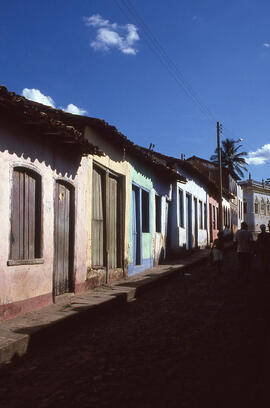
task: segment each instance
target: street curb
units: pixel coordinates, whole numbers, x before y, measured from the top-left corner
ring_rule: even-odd
[[[51,305],[34,312],[26,313],[26,314],[4,322],[0,324],[1,331],[0,336],[0,365],[9,363],[17,359],[33,349],[35,349],[53,339],[60,334],[69,329],[70,324],[75,325],[84,322],[90,318],[103,313],[114,308],[123,307],[128,303],[154,287],[162,284],[180,272],[184,275],[191,268],[203,263],[209,259],[209,251],[205,252],[200,254],[200,256],[192,260],[188,259],[180,266],[171,266],[158,273],[150,269],[143,274],[138,274],[138,279],[134,278],[119,282],[111,287],[105,287],[87,292],[79,296],[74,297],[75,301],[71,303],[70,308],[66,310],[64,305]],[[95,303],[95,297],[100,298],[103,294],[104,299]],[[76,299],[81,299],[85,301],[82,307]],[[37,321],[38,325],[32,323]]]

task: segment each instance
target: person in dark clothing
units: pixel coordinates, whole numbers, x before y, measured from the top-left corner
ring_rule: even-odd
[[[238,261],[239,276],[242,282],[247,285],[249,281],[249,277],[251,268],[253,251],[253,239],[252,235],[250,231],[248,231],[248,226],[246,222],[241,222],[241,229],[237,231],[234,240],[236,248],[237,253]]]
[[[269,258],[270,246],[270,234],[266,232],[266,226],[263,224],[260,226],[261,232],[258,236],[257,243],[256,251],[260,265],[261,270],[265,277],[267,275],[268,271],[268,267],[270,256]]]
[[[218,238],[214,240],[213,245],[211,249],[211,254],[213,262],[217,265],[218,273],[221,274],[222,270],[223,261],[224,257],[224,237],[222,231],[218,232]]]

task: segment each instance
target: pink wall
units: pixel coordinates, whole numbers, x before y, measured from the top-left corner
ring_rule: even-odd
[[[14,124],[5,125],[1,122],[0,133],[1,142],[0,149],[0,187],[2,191],[0,205],[1,226],[0,231],[0,321],[25,311],[40,307],[52,302],[54,255],[54,192],[56,180],[61,179],[72,184],[75,190],[75,230],[74,275],[75,291],[80,291],[84,289],[86,274],[86,253],[85,190],[88,165],[87,159],[71,151],[67,152],[64,146],[56,147],[57,136],[44,137],[40,138],[38,133],[25,132]],[[42,264],[6,265],[10,255],[11,209],[11,193],[13,170],[15,166],[22,166],[30,169],[41,175],[42,237]]]

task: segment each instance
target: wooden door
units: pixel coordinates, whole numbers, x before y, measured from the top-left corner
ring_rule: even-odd
[[[102,172],[95,168],[93,170],[93,178],[92,201],[92,223],[91,242],[92,264],[93,266],[97,266],[103,267],[105,264],[105,247],[104,243],[105,229],[105,207],[104,186],[104,182],[105,178]]]
[[[106,266],[110,269],[121,267],[122,263],[121,259],[122,255],[123,236],[122,229],[122,197],[121,192],[120,179],[118,176],[97,167],[93,167],[92,210],[91,248],[92,260],[92,266],[101,268]]]
[[[117,268],[119,265],[118,259],[119,259],[119,228],[118,205],[118,180],[111,176],[108,176],[108,193],[107,197],[108,209],[108,221],[107,235],[108,257],[108,262],[109,268]]]
[[[139,201],[139,190],[135,187],[133,185],[132,192],[132,233],[133,255],[133,264],[135,265],[139,265],[140,263],[140,232]]]
[[[72,220],[74,212],[72,194],[72,187],[58,181],[56,183],[55,206],[55,245],[54,268],[54,295],[57,296],[71,291],[72,287],[73,251],[73,224]]]

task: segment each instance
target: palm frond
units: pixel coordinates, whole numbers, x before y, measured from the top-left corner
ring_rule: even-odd
[[[243,171],[247,171],[248,164],[244,157],[248,155],[247,152],[243,151],[239,152],[239,150],[244,146],[240,145],[237,145],[235,139],[228,139],[222,140],[221,155],[222,166],[226,167],[233,171],[241,177],[245,177]],[[210,158],[210,160],[216,163],[218,162],[218,150],[216,147],[215,152]]]

